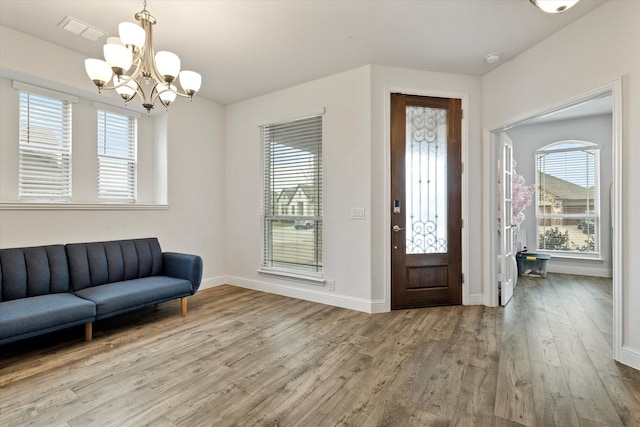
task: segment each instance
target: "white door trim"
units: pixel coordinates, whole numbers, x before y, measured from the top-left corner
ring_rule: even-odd
[[[623,354],[622,329],[622,258],[623,236],[621,228],[622,220],[622,115],[622,80],[619,78],[580,95],[515,116],[506,122],[484,129],[483,149],[484,171],[483,191],[488,197],[484,198],[483,210],[484,214],[483,225],[484,240],[483,249],[483,261],[486,268],[483,275],[485,305],[498,306],[496,254],[496,236],[493,218],[496,214],[496,146],[499,133],[513,126],[530,119],[559,110],[567,106],[579,103],[606,93],[611,93],[613,98],[612,128],[613,162],[612,221],[613,313],[613,359],[620,361],[626,360]]]
[[[391,240],[390,236],[391,224],[391,210],[389,206],[391,198],[391,171],[390,165],[391,161],[390,140],[390,93],[400,93],[411,95],[460,99],[463,112],[461,127],[461,157],[463,165],[463,170],[461,184],[461,212],[463,223],[468,224],[468,141],[468,128],[469,94],[465,92],[457,92],[419,89],[411,87],[385,86],[384,91],[385,98],[384,103],[385,112],[384,117],[385,172],[384,205],[384,243],[385,253],[384,258],[385,272],[384,282],[386,311],[391,311],[391,255],[390,250]],[[467,305],[478,302],[470,302],[469,279],[469,264],[468,227],[464,226],[462,230],[462,270],[465,280],[462,286],[462,304]]]

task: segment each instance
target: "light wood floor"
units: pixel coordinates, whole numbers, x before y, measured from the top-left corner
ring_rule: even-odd
[[[0,426],[216,426],[220,425],[319,426],[640,426],[640,372],[611,361],[611,282],[606,280],[552,274],[546,279],[520,278],[513,301],[505,308],[471,307],[447,307],[399,311],[373,315],[227,286],[200,291],[189,302],[189,316],[182,319],[178,300],[94,324],[94,342],[84,343],[82,327],[0,347]]]

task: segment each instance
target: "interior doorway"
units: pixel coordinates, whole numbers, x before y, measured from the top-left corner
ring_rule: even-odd
[[[621,220],[621,179],[622,175],[621,146],[621,109],[620,82],[616,81],[569,101],[522,116],[505,125],[490,130],[487,139],[488,144],[485,148],[485,166],[488,170],[485,176],[490,187],[488,191],[491,195],[491,202],[486,205],[485,213],[490,217],[486,222],[489,237],[485,243],[485,247],[490,255],[489,260],[490,264],[485,289],[487,293],[489,305],[498,306],[500,288],[506,279],[502,274],[502,266],[504,239],[495,231],[498,214],[498,172],[503,135],[514,134],[514,129],[536,123],[541,123],[560,118],[585,117],[591,114],[607,113],[604,111],[593,111],[601,102],[597,101],[608,97],[611,126],[611,143],[607,167],[611,184],[603,186],[601,196],[611,203],[605,216],[610,219],[606,225],[608,233],[602,233],[610,242],[610,270],[613,287],[613,358],[619,360],[622,339],[621,328],[622,321],[621,312],[621,259],[622,237],[619,225]],[[527,233],[527,245],[530,252],[536,252],[540,238],[534,225],[533,232]],[[535,200],[528,213],[536,220]],[[518,142],[516,137],[513,150],[518,153]],[[533,169],[535,160],[532,155],[529,160]],[[535,185],[536,175],[528,182]]]

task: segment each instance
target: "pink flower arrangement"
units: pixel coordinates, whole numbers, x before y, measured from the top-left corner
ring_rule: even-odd
[[[512,175],[512,225],[519,225],[525,220],[524,209],[532,203],[533,195],[535,191],[535,186],[531,185],[529,186],[525,185],[525,181],[524,177],[516,173],[515,168],[515,160]]]
[[[524,177],[516,173],[515,168],[517,162],[513,159],[512,180],[512,225],[519,225],[525,220],[524,209],[531,204],[535,190],[535,186],[531,185],[529,186],[525,185],[525,181]],[[502,175],[499,170],[497,182],[498,184],[498,195],[502,194],[500,188]],[[500,212],[502,207],[502,201],[498,199],[498,212]]]

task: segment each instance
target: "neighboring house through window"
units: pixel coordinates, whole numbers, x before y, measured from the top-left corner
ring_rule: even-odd
[[[536,152],[537,198],[537,232],[538,250],[553,251],[580,257],[591,257],[598,256],[600,252],[600,227],[599,148],[596,144],[580,141],[561,141],[546,146]]]
[[[322,115],[314,116],[280,123],[261,126],[263,182],[262,209],[262,231],[263,239],[262,270],[266,271],[299,274],[312,278],[321,277],[323,269],[322,244]]]
[[[71,201],[71,157],[72,145],[71,130],[72,116],[71,101],[37,94],[21,89],[20,94],[19,134],[19,180],[18,189],[19,199],[33,201]]]
[[[137,121],[135,117],[98,109],[97,114],[98,195],[99,199],[105,199],[109,200],[135,202],[136,198],[136,154],[137,132]]]

